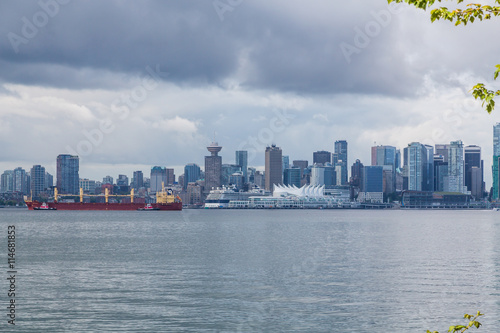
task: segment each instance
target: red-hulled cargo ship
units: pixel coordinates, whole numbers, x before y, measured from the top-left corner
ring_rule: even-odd
[[[49,202],[47,204],[50,209],[55,210],[113,210],[117,211],[134,210],[142,210],[147,206],[143,203],[93,203],[71,202]],[[151,205],[154,210],[175,210],[179,211],[182,210],[182,202],[174,202],[170,203],[152,203]],[[35,210],[43,204],[41,202],[34,200],[36,201],[26,201],[29,210]]]
[[[34,201],[25,197],[25,202],[29,210],[92,210],[111,211],[150,210],[173,211],[178,211],[182,210],[182,204],[181,199],[173,194],[172,190],[165,191],[164,185],[162,187],[162,191],[156,193],[156,203],[149,204],[134,202],[134,191],[132,188],[130,195],[124,195],[126,196],[130,196],[130,202],[109,202],[109,191],[106,187],[104,196],[105,202],[98,203],[84,202],[83,197],[84,199],[83,189],[80,189],[80,202],[59,202],[58,197],[63,195],[58,195],[57,189],[54,190],[54,201],[52,202],[43,203],[35,200]]]

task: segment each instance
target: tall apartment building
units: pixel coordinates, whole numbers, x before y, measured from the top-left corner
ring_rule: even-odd
[[[348,142],[344,140],[340,140],[335,142],[334,146],[334,150],[333,165],[335,166],[339,165],[341,167],[340,170],[341,171],[340,178],[341,183],[336,185],[344,185],[348,183]]]
[[[45,177],[45,168],[40,165],[34,165],[31,170],[30,173],[31,188],[31,192],[33,196],[38,196],[38,195],[46,190]]]
[[[62,154],[57,157],[57,187],[60,194],[79,194],[79,158],[80,157],[66,154]]]

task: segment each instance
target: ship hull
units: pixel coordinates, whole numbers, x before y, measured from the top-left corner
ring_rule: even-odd
[[[46,204],[53,210],[77,210],[100,211],[131,211],[138,210],[145,207],[145,203],[81,203],[77,202],[73,203],[61,202],[52,202]],[[182,210],[182,202],[174,202],[172,203],[158,204],[154,203],[150,205],[155,209],[153,210],[170,211],[178,211]],[[38,210],[42,203],[37,201],[30,202],[26,202],[29,210]]]

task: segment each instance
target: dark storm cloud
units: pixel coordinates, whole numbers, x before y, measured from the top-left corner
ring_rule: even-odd
[[[389,12],[385,0],[378,3],[331,1],[300,2],[296,1],[277,1],[270,4],[262,1],[243,1],[222,14],[215,9],[212,1],[75,1],[58,5],[57,12],[43,21],[44,8],[57,0],[43,0],[36,2],[2,2],[0,14],[0,78],[7,82],[78,89],[83,88],[114,88],[122,85],[121,74],[144,74],[146,66],[158,66],[169,75],[163,79],[182,85],[224,85],[224,80],[235,78],[246,89],[270,90],[307,94],[342,93],[402,95],[410,94],[423,82],[420,68],[413,68],[405,61],[405,50],[398,46],[398,40],[405,39],[397,32],[399,25],[397,14],[390,13],[389,17],[380,16],[381,11]],[[23,35],[30,23],[38,30],[30,36]],[[21,43],[13,34],[24,39]],[[218,2],[228,4],[226,0]]]

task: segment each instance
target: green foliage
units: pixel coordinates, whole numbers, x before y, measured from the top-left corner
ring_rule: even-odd
[[[431,10],[431,22],[438,20],[447,20],[451,22],[455,22],[456,26],[463,24],[464,26],[477,20],[483,21],[500,16],[500,6],[483,5],[475,3],[471,3],[462,8],[458,8],[450,10],[446,7],[440,7]],[[492,112],[495,106],[494,97],[500,95],[500,90],[489,90],[481,83],[477,83],[471,90],[474,97],[483,101],[482,106],[490,113]],[[437,2],[441,3],[447,0],[388,0],[388,2],[402,3],[404,2],[424,10],[432,6]],[[494,80],[496,80],[500,73],[500,64],[498,64],[494,73]],[[465,0],[456,0],[457,4],[461,4]],[[500,0],[495,0],[495,4],[500,4]]]
[[[477,330],[482,324],[476,320],[480,317],[484,315],[479,310],[475,316],[467,314],[464,315],[464,319],[467,319],[468,321],[467,325],[460,325],[450,326],[448,330],[448,332],[464,332],[474,326]],[[426,333],[440,333],[437,331],[430,331],[428,329]]]

